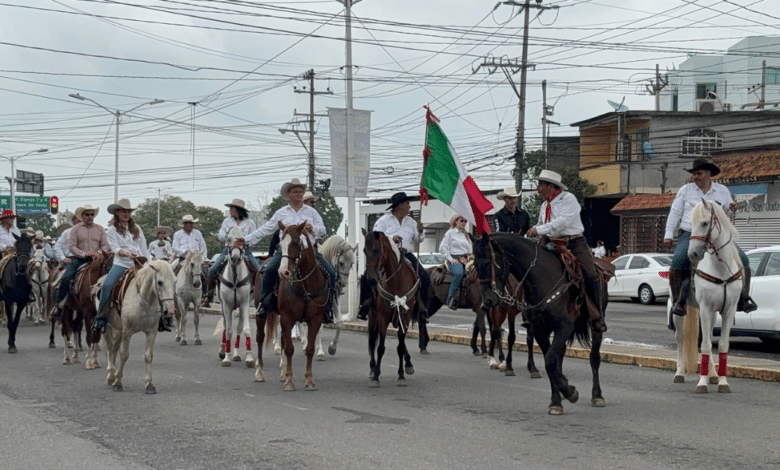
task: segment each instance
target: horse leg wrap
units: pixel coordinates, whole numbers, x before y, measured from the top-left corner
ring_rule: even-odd
[[[245,339],[246,345],[246,350],[247,352],[251,351],[251,337],[247,336]]]
[[[226,339],[226,333],[227,332],[223,331],[222,338],[222,344],[225,344],[227,342]]]
[[[718,371],[718,376],[721,377],[725,377],[727,372],[727,361],[728,353],[726,352],[720,352],[719,355]]]
[[[710,355],[706,354],[702,354],[701,357],[700,375],[703,376],[707,376],[709,373],[709,367]]]
[[[239,349],[240,345],[240,334],[237,334],[235,341],[235,349]]]
[[[226,341],[225,344],[225,349],[226,359],[231,352],[231,343],[230,341]]]

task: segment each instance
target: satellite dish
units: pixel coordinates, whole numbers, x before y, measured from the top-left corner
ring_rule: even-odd
[[[608,104],[615,109],[616,112],[626,112],[630,109],[628,107],[622,104],[625,100],[625,96],[620,104],[619,104],[610,100],[607,100]]]

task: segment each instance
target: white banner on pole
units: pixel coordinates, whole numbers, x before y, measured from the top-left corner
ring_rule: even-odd
[[[328,108],[331,155],[331,165],[332,169],[330,191],[332,196],[348,197],[348,186],[352,185],[355,189],[355,197],[366,197],[369,179],[370,161],[370,111],[360,110],[354,110],[353,118],[354,134],[354,155],[353,166],[354,174],[348,176],[346,117],[346,109],[340,108]]]

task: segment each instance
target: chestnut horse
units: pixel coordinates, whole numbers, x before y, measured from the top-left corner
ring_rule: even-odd
[[[406,335],[411,325],[417,320],[419,308],[417,300],[420,283],[414,267],[402,256],[396,244],[391,242],[384,233],[370,232],[365,235],[364,253],[366,258],[365,278],[374,289],[374,297],[368,317],[368,337],[370,357],[370,388],[379,387],[379,379],[381,372],[381,362],[384,354],[387,329],[391,324],[397,329],[398,342],[397,351],[399,362],[397,386],[406,386],[404,374],[413,375],[414,369],[405,342]]]
[[[282,257],[279,269],[279,285],[277,291],[277,307],[281,329],[281,338],[286,366],[281,372],[285,391],[295,391],[292,367],[292,357],[294,350],[291,334],[292,327],[296,322],[303,321],[308,324],[308,340],[305,350],[306,357],[305,390],[309,391],[318,390],[312,375],[312,363],[316,345],[315,340],[322,324],[324,312],[329,293],[329,281],[318,264],[314,249],[315,239],[305,228],[306,222],[300,224],[286,227],[280,223],[282,233],[279,247]],[[272,341],[276,318],[275,312],[269,312],[266,319],[257,317],[257,345],[263,344],[264,338],[268,335],[266,346]],[[264,382],[263,369],[262,348],[258,347],[258,358],[254,381]],[[306,240],[305,244],[301,241],[302,234]]]
[[[16,335],[21,314],[28,302],[32,288],[29,278],[28,270],[32,248],[31,239],[25,234],[18,236],[14,234],[15,242],[15,252],[8,260],[0,274],[0,290],[7,317],[7,326],[9,334],[8,341],[8,353],[18,353],[15,343]]]

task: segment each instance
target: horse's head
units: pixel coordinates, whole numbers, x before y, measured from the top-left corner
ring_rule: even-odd
[[[231,261],[236,264],[242,257],[245,246],[245,242],[243,230],[239,226],[235,226],[230,229],[227,237]]]
[[[492,241],[489,234],[483,233],[482,237],[476,241],[473,245],[475,260],[474,266],[479,280],[483,304],[483,308],[489,309],[499,305],[500,301],[497,292],[501,292],[504,290],[507,274],[503,261],[503,253],[499,246]]]
[[[692,263],[697,263],[704,257],[704,253],[709,249],[715,254],[738,237],[736,230],[720,205],[710,201],[703,200],[693,208],[691,215],[691,233],[688,251],[688,256]]]
[[[380,269],[384,260],[388,255],[387,253],[390,245],[386,236],[382,232],[372,232],[365,233],[364,253],[366,266],[365,269],[365,277],[371,283],[377,283]]]
[[[191,282],[193,288],[197,289],[201,289],[201,274],[204,261],[201,251],[196,249],[192,249],[187,252],[185,260],[186,271],[189,277],[188,282]]]
[[[306,235],[310,246],[313,246],[314,241],[305,229],[306,221],[298,225],[285,226],[280,222],[280,227],[282,231],[279,247],[282,258],[279,269],[279,274],[282,279],[289,279],[293,276],[293,271],[297,270],[301,259],[303,255],[304,248],[301,243],[301,235]]]
[[[32,253],[33,253],[32,246],[32,240],[25,234],[18,236],[14,233],[13,235],[16,241],[14,245],[15,247],[17,262],[16,274],[19,275],[26,274],[28,271]]]
[[[169,263],[164,260],[156,260],[149,263],[145,267],[140,270],[136,276],[136,281],[139,285],[141,298],[151,305],[155,305],[154,299],[162,312],[172,316],[174,313],[174,303],[175,275]]]

